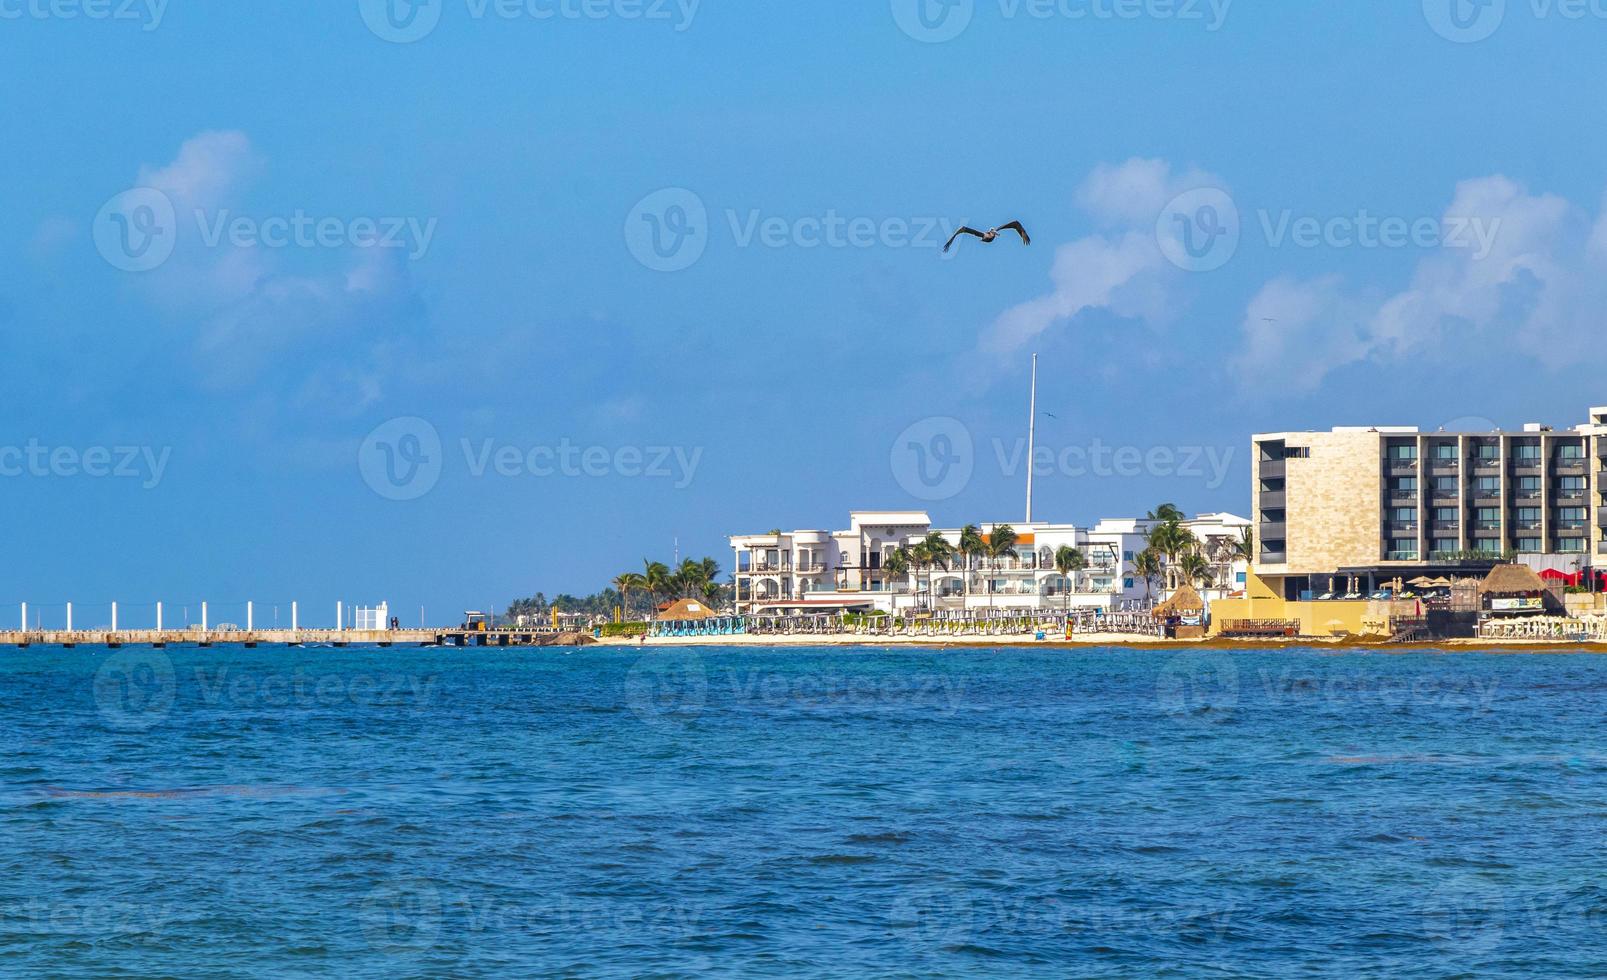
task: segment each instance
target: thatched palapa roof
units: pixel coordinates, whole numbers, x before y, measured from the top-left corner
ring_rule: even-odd
[[[1518,595],[1545,592],[1547,588],[1540,576],[1527,566],[1520,564],[1504,564],[1495,566],[1479,587],[1480,595]]]
[[[670,605],[668,609],[659,614],[658,620],[668,622],[701,620],[714,617],[718,614],[706,604],[698,600],[690,599],[683,599]]]
[[[1167,600],[1159,605],[1154,612],[1155,618],[1166,618],[1204,613],[1205,604],[1198,592],[1190,585],[1184,584]]]

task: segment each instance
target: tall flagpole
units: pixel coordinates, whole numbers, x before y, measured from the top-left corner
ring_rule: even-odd
[[[1029,423],[1029,436],[1027,450],[1027,490],[1026,523],[1031,526],[1033,519],[1033,489],[1035,453],[1036,392],[1037,388],[1038,356],[1035,352],[1032,357],[1031,401]]]

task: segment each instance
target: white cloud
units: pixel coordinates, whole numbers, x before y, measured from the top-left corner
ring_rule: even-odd
[[[1474,218],[1495,231],[1487,255],[1477,248],[1441,246],[1417,263],[1409,287],[1392,295],[1371,296],[1364,290],[1349,290],[1335,277],[1303,282],[1283,278],[1268,284],[1252,302],[1245,318],[1245,346],[1236,360],[1247,381],[1275,370],[1289,383],[1315,388],[1328,370],[1361,360],[1401,361],[1433,350],[1450,359],[1468,342],[1503,343],[1555,369],[1578,363],[1579,354],[1599,337],[1601,310],[1607,307],[1607,217],[1594,217],[1556,195],[1533,195],[1512,179],[1497,175],[1459,183],[1443,218],[1448,234],[1460,223]],[[1263,322],[1268,315],[1280,319],[1274,327]]]
[[[247,136],[240,131],[208,131],[183,142],[176,159],[160,168],[141,167],[135,186],[156,188],[170,197],[178,210],[217,207],[243,181],[253,176],[260,167],[260,161]]]
[[[235,246],[225,236],[209,244],[200,227],[227,214],[248,214],[242,197],[264,165],[244,132],[205,132],[185,141],[170,164],[141,167],[136,183],[158,189],[173,199],[178,221],[178,247],[165,265],[141,278],[146,295],[182,329],[190,330],[201,383],[213,389],[237,388],[270,378],[300,401],[334,400],[345,406],[371,402],[381,397],[380,374],[389,367],[399,325],[413,321],[417,302],[405,257],[396,249],[356,247],[303,251],[293,257],[265,246]],[[284,268],[292,260],[298,265],[294,274]]]
[[[1205,186],[1220,186],[1220,182],[1202,171],[1175,172],[1165,160],[1134,159],[1120,165],[1099,165],[1075,192],[1076,203],[1112,229],[1059,246],[1050,272],[1052,291],[1004,311],[982,337],[982,349],[999,354],[1011,354],[1059,323],[1069,321],[1086,311],[1102,309],[1124,316],[1159,322],[1167,319],[1177,305],[1175,292],[1185,275],[1165,258],[1155,237],[1155,225],[1166,204],[1183,192]]]

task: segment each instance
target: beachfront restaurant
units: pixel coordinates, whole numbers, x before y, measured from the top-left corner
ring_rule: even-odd
[[[661,637],[730,636],[747,633],[745,617],[720,614],[703,602],[691,599],[682,599],[660,612],[650,627],[650,636]]]
[[[1562,606],[1540,575],[1527,565],[1519,564],[1497,565],[1479,587],[1480,611],[1481,620],[1534,617],[1563,612]]]

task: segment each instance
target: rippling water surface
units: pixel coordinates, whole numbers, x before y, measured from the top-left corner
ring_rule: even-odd
[[[1607,662],[1597,657],[1089,651],[483,651],[151,649],[6,650],[0,657],[0,970],[9,975],[423,976],[602,975],[1599,976],[1607,972]]]

